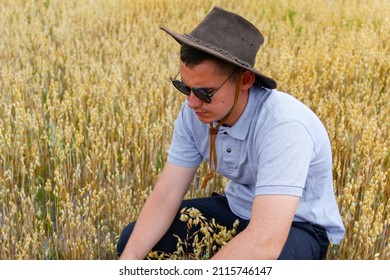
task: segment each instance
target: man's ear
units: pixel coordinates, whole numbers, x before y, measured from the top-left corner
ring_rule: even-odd
[[[243,70],[242,74],[242,85],[241,87],[243,90],[247,90],[252,86],[255,81],[255,74],[252,72],[248,70]]]

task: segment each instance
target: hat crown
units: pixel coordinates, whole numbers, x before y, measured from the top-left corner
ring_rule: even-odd
[[[201,41],[225,52],[229,53],[232,58],[242,63],[252,67],[255,65],[256,55],[260,47],[264,43],[264,38],[258,29],[251,23],[239,15],[229,12],[218,7],[214,7],[212,10],[194,30],[189,35],[193,38]]]
[[[179,34],[162,27],[161,28],[181,44],[185,44],[189,46],[209,54],[244,69],[251,71],[255,74],[256,80],[261,86],[272,89],[276,88],[277,84],[273,79],[264,75],[254,68],[257,53],[264,40],[263,36],[257,28],[251,23],[239,15],[226,11],[219,7],[214,7],[211,11],[193,31],[189,34]]]

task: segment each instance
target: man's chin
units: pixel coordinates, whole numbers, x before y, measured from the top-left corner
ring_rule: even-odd
[[[217,121],[217,120],[219,120],[214,117],[216,116],[208,112],[202,113],[204,112],[195,112],[200,122],[207,124]]]
[[[213,122],[214,121],[213,119],[204,117],[198,116],[199,121],[205,124],[208,124]]]
[[[205,124],[211,123],[210,122],[204,119],[200,118],[198,118],[200,122],[204,123]]]

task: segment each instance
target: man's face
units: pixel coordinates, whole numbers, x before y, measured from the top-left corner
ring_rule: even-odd
[[[231,73],[223,73],[213,61],[206,61],[198,65],[189,67],[183,62],[180,63],[180,73],[182,82],[189,87],[194,88],[204,88],[217,90],[211,99],[211,103],[207,103],[200,100],[192,91],[187,98],[189,106],[195,113],[201,122],[205,123],[209,123],[220,120],[227,115],[229,111],[233,106],[235,94],[235,82],[231,79],[227,80]],[[228,122],[233,120],[229,117],[225,124],[232,125],[233,123]]]

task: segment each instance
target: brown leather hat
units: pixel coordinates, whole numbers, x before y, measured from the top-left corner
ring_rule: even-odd
[[[177,40],[181,44],[185,44],[215,56],[221,59],[229,62],[237,66],[254,72],[256,77],[256,81],[266,88],[274,89],[277,85],[275,81],[255,69],[254,66],[257,53],[264,40],[263,36],[257,28],[251,23],[242,17],[234,13],[225,10],[219,7],[214,7],[211,11],[195,29],[189,34],[179,34],[171,31],[163,27],[159,27]]]

